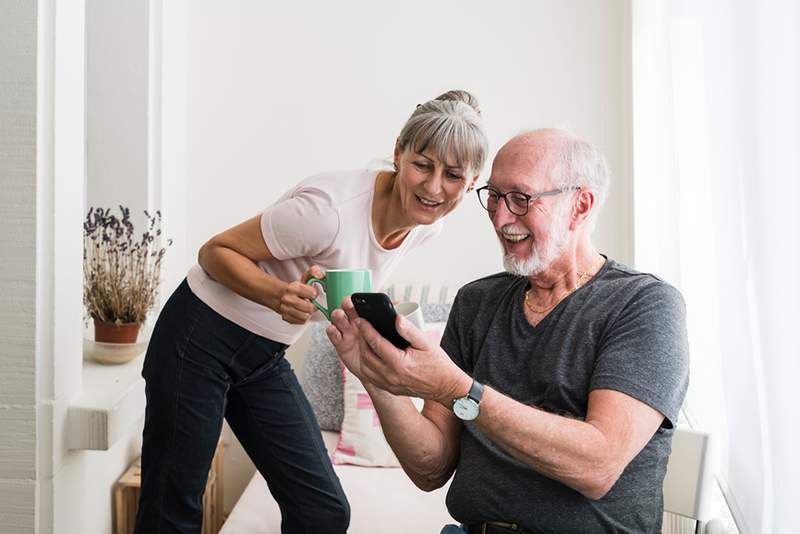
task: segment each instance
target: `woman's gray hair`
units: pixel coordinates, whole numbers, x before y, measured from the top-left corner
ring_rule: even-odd
[[[596,215],[603,204],[606,198],[610,182],[610,172],[605,158],[595,146],[573,135],[569,134],[564,137],[554,155],[554,160],[551,172],[556,188],[582,188],[591,190],[595,197],[595,204],[589,218],[592,229],[596,220]]]
[[[459,165],[469,177],[479,175],[486,161],[488,150],[488,142],[483,128],[478,101],[474,96],[464,90],[451,90],[423,104],[418,105],[401,131],[398,140],[399,148],[403,150],[410,148],[418,154],[432,148],[440,162]],[[455,158],[454,163],[448,158]]]

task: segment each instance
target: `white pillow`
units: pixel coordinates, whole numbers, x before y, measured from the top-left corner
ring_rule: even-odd
[[[363,466],[399,467],[399,463],[383,434],[380,421],[371,399],[359,379],[344,367],[344,416],[338,443],[332,455],[333,464],[351,464]],[[417,408],[421,411],[423,403],[422,399],[411,398]]]

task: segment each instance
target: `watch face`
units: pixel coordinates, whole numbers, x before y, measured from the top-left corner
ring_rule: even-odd
[[[479,405],[473,400],[469,398],[459,398],[454,402],[453,408],[455,415],[459,418],[468,421],[473,420],[479,415]]]

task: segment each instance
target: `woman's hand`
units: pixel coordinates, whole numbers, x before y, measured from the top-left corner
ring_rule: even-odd
[[[326,274],[319,266],[314,265],[305,272],[299,281],[295,281],[288,284],[284,289],[280,297],[278,313],[279,312],[283,320],[291,324],[305,324],[316,309],[310,300],[317,297],[318,289],[305,283],[311,278],[325,279]]]

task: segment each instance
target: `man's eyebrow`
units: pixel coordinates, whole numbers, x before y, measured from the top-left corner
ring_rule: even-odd
[[[534,193],[524,190],[527,188],[520,188],[516,186],[511,186],[513,187],[506,192],[516,192],[530,195],[534,194]],[[491,179],[488,179],[486,185],[487,185],[498,191],[499,191],[498,187],[494,184],[492,183]]]

